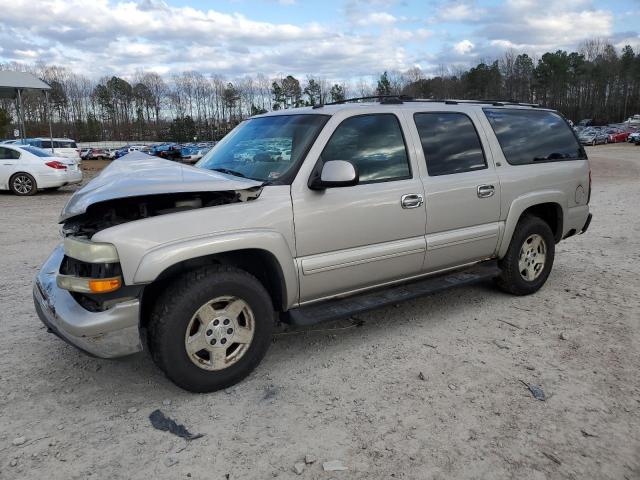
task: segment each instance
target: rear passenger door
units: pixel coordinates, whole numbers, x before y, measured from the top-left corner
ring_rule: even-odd
[[[430,272],[480,260],[495,255],[500,229],[500,186],[493,162],[483,147],[480,131],[475,122],[475,112],[463,113],[458,111],[426,112],[415,112],[410,122],[416,141],[422,179],[424,183],[427,218],[426,234],[427,250],[423,271]]]

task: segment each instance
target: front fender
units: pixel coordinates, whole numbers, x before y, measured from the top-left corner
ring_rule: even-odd
[[[507,251],[517,224],[522,214],[526,209],[535,205],[546,203],[556,203],[561,207],[563,220],[568,209],[566,196],[561,190],[546,190],[541,191],[531,192],[518,197],[511,203],[505,223],[505,227],[498,250],[498,258],[503,258]]]
[[[286,299],[287,306],[293,305],[298,300],[298,279],[292,254],[285,239],[280,233],[265,229],[251,229],[253,230],[230,231],[218,234],[190,238],[185,240],[161,244],[147,251],[142,258],[134,275],[134,284],[151,283],[166,269],[183,261],[210,255],[248,249],[264,250],[273,255],[279,264],[281,268],[286,288]]]

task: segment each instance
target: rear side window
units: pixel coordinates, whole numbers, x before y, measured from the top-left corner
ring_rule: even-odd
[[[521,165],[547,161],[585,159],[586,155],[583,148],[578,142],[573,132],[565,120],[556,113],[547,111],[511,109],[497,109],[485,108],[484,111],[495,133],[507,161],[513,165]]]
[[[321,158],[323,162],[334,160],[346,160],[354,164],[358,170],[360,183],[366,183],[387,181],[411,178],[411,174],[404,139],[399,122],[396,116],[392,114],[372,114],[352,117],[345,120],[337,127],[322,153]]]
[[[0,160],[18,159],[20,158],[20,154],[18,151],[4,147],[0,147]]]
[[[482,148],[476,129],[468,116],[461,113],[436,112],[432,113],[415,113],[414,118],[426,161],[429,176],[436,176],[460,173],[487,168]]]

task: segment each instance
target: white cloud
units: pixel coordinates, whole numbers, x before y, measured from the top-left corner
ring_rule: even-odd
[[[468,20],[478,20],[486,14],[486,10],[476,6],[474,2],[454,1],[452,2],[447,2],[438,8],[436,19],[433,21],[446,22],[456,22]]]
[[[190,7],[173,7],[161,0],[143,0],[138,3],[114,0],[44,0],[35,10],[30,0],[13,0],[3,6],[0,42],[4,49],[0,61],[40,61],[59,64],[97,76],[116,73],[128,76],[140,68],[158,71],[177,71],[195,69],[208,73],[239,75],[261,72],[271,75],[281,72],[297,74],[314,73],[340,76],[368,74],[384,69],[407,69],[414,63],[406,52],[404,42],[422,41],[430,34],[426,29],[406,30],[394,29],[395,37],[354,32],[342,33],[332,25],[259,22],[240,14],[230,14]],[[392,14],[376,13],[365,18],[371,23],[389,28],[397,21]]]
[[[470,41],[465,39],[457,43],[453,46],[453,49],[460,55],[464,55],[472,51],[474,47],[474,44]]]
[[[399,20],[394,16],[385,12],[372,12],[357,20],[356,23],[363,26],[372,25],[390,25],[395,23]]]

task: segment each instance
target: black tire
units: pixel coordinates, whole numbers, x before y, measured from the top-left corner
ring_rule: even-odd
[[[27,173],[23,172],[19,172],[11,176],[9,183],[10,190],[16,195],[21,196],[31,196],[36,194],[38,189],[36,181],[34,177]]]
[[[520,219],[513,234],[512,239],[506,254],[498,263],[503,272],[496,280],[497,286],[505,292],[516,295],[528,295],[536,292],[544,285],[551,271],[554,259],[555,249],[555,240],[549,225],[539,217],[527,215]],[[536,234],[542,237],[546,248],[544,265],[537,277],[531,281],[524,278],[519,269],[520,253],[524,244],[531,236]]]
[[[186,273],[176,279],[158,298],[157,302],[152,309],[148,329],[148,344],[153,360],[171,381],[183,389],[194,392],[211,392],[231,386],[246,377],[262,360],[271,342],[275,319],[275,314],[270,296],[264,287],[255,277],[244,271],[230,266],[213,265]],[[185,335],[191,319],[199,308],[206,303],[220,296],[233,296],[245,301],[252,310],[254,318],[254,330],[253,337],[244,354],[233,364],[220,370],[207,370],[198,366],[190,359],[185,346]]]

